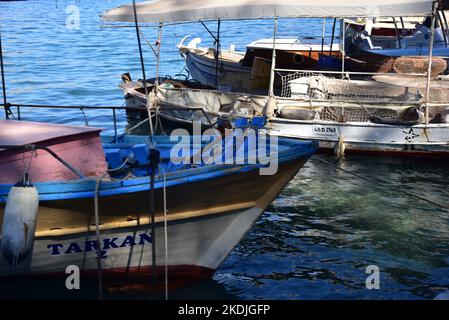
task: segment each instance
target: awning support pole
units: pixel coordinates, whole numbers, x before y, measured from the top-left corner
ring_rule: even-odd
[[[397,23],[395,17],[392,17],[393,22],[395,29],[396,36],[397,38],[398,48],[402,48],[401,41],[401,37],[399,33],[398,26],[397,28]]]
[[[218,89],[219,81],[218,77],[219,73],[219,64],[220,46],[220,31],[221,21],[222,20],[218,19],[217,24],[217,31],[216,46],[214,58],[215,58],[215,72],[216,86]]]
[[[273,40],[272,60],[271,65],[270,80],[269,87],[269,91],[268,93],[270,97],[274,97],[274,84],[275,76],[276,56],[276,41],[277,33],[278,19],[276,16],[274,20]]]
[[[152,262],[152,288],[154,293],[156,290],[157,281],[156,258],[156,244],[155,221],[154,192],[154,174],[155,168],[153,168],[151,172],[150,183],[150,208],[151,228]],[[149,124],[150,124],[150,130],[151,148],[155,147],[154,146],[154,142],[152,120],[152,114],[151,109],[152,107],[146,81],[145,69],[140,37],[138,22],[137,17],[137,12],[135,0],[133,0],[133,5],[135,25],[140,57],[143,78],[143,82],[145,91],[147,107]]]
[[[444,17],[444,11],[440,10],[437,10],[437,14],[438,20],[439,25],[443,34],[443,38],[445,45],[446,48],[448,45],[446,33],[446,29],[442,18],[442,14]]]
[[[431,25],[431,35],[429,47],[429,52],[428,67],[427,74],[426,93],[425,116],[426,124],[430,123],[429,122],[429,108],[430,88],[431,74],[432,66],[433,46],[434,42],[435,28],[435,24],[438,5],[438,3],[436,0],[433,4],[432,16]]]
[[[159,85],[159,78],[160,60],[160,55],[162,40],[162,29],[163,25],[164,24],[160,23],[158,29],[157,49],[156,56],[156,85]]]
[[[343,18],[341,21],[341,30],[342,28],[341,37],[341,44],[342,62],[342,78],[346,77],[345,76],[344,74],[345,70],[345,36],[346,38],[345,31],[345,22]]]
[[[336,21],[338,19],[334,18],[332,30],[331,39],[329,54],[330,55],[332,55],[332,52],[334,40],[335,35]]]
[[[448,43],[447,41],[449,33],[449,28],[447,20],[445,13],[445,11],[444,10],[440,10],[442,17],[442,18],[444,22],[444,27],[445,31],[444,32],[444,36],[446,40],[446,47],[448,47]]]
[[[322,34],[321,49],[321,53],[322,55],[324,51],[325,37],[325,32],[326,22],[326,18],[323,18],[322,30]]]
[[[138,22],[136,5],[135,0],[133,0],[133,4],[134,16],[136,33],[139,51],[141,67],[143,79],[143,83],[147,104],[147,108],[149,117],[150,135],[150,139],[152,144],[154,144],[153,137],[153,133],[154,135],[153,129],[151,113],[150,99],[146,81],[146,77],[144,61],[142,48],[141,44],[139,27]]]

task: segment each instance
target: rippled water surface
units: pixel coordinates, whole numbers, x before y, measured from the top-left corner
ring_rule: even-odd
[[[342,168],[391,186],[387,189],[347,174],[315,158],[308,162],[298,175],[268,209],[253,228],[217,271],[212,280],[205,281],[172,293],[173,298],[290,299],[391,299],[431,299],[440,292],[449,289],[449,211],[409,196],[405,191],[448,205],[449,162],[443,160],[380,158],[361,156],[347,158],[340,164]],[[106,1],[30,0],[17,2],[0,2],[0,27],[3,41],[9,102],[28,104],[119,106],[123,104],[122,92],[117,87],[122,73],[129,71],[134,78],[141,78],[134,30],[130,28],[103,28],[98,15],[104,10],[129,1]],[[173,75],[181,72],[184,66],[175,46],[184,35],[201,36],[206,44],[213,44],[201,25],[188,25],[165,27],[164,32],[161,72]],[[33,110],[22,108],[23,119],[79,124],[87,123],[112,130],[110,110],[86,111],[84,117],[80,110]],[[247,22],[223,22],[222,27],[222,41],[224,48],[234,43],[239,51],[247,42],[272,35],[272,21],[251,21]],[[321,19],[280,21],[280,34],[284,36],[315,36],[321,34]],[[365,286],[366,275],[365,270],[369,264],[380,267],[380,290],[367,290]],[[80,29],[66,29],[67,9],[68,5],[76,5],[80,10]],[[155,59],[145,46],[148,76],[154,76]],[[155,29],[144,28],[146,39],[152,43],[155,39]],[[124,115],[119,113],[119,125],[122,129],[127,123]],[[124,294],[124,298],[142,298],[146,295]],[[322,156],[329,161],[335,162],[334,158]]]

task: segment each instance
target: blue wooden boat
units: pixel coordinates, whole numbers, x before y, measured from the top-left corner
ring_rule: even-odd
[[[33,180],[33,172],[38,176],[40,162],[30,170],[29,177],[37,190],[39,201],[33,244],[29,252],[22,252],[21,256],[13,262],[3,247],[0,257],[0,277],[13,279],[24,276],[41,277],[65,275],[66,266],[77,265],[84,275],[97,275],[97,253],[101,256],[101,272],[106,283],[133,279],[138,282],[143,278],[148,285],[155,256],[158,275],[163,275],[166,265],[171,278],[209,277],[251,227],[254,222],[317,149],[317,143],[280,138],[276,147],[277,171],[270,175],[260,175],[260,169],[268,166],[260,163],[227,164],[173,163],[171,155],[174,147],[183,146],[192,151],[192,156],[185,159],[193,160],[195,153],[192,146],[192,139],[172,142],[168,136],[154,136],[154,143],[160,154],[160,161],[154,172],[148,159],[151,151],[147,143],[148,137],[126,135],[119,138],[102,137],[102,152],[108,171],[86,169],[82,172],[76,169],[81,163],[69,163],[82,177],[63,180],[39,181]],[[41,144],[47,149],[58,150],[61,159],[76,152],[81,159],[85,152],[81,149],[70,150],[60,146],[61,140],[54,137],[32,142],[36,151]],[[14,183],[3,183],[0,176],[0,222],[5,218],[8,195],[12,190]],[[13,151],[23,156],[30,153],[29,144],[24,137],[18,146],[0,149],[0,163]],[[150,202],[151,172],[154,173],[154,221],[155,235],[151,234]],[[251,151],[249,141],[244,139],[245,163]],[[71,146],[85,138],[84,134],[71,136]],[[95,224],[95,199],[97,195],[99,223]],[[35,159],[44,158],[48,151],[39,149]],[[74,175],[73,170],[65,166],[67,173]],[[0,129],[0,146],[4,133]],[[1,230],[7,230],[6,219]],[[95,232],[98,225],[99,240]],[[152,250],[153,241],[155,245],[154,256]],[[267,146],[267,153],[274,146]],[[89,177],[89,170],[95,174]],[[223,151],[227,147],[223,141]],[[27,146],[26,151],[19,146]],[[104,166],[97,163],[96,168]]]

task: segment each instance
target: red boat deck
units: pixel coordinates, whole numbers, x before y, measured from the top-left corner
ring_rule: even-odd
[[[108,169],[100,137],[101,128],[51,124],[35,122],[8,120],[0,120],[0,183],[16,183],[23,175],[26,167],[30,161],[32,152],[25,150],[25,146],[30,145],[49,148],[85,176],[100,176]],[[36,150],[30,166],[29,174],[32,182],[56,181],[78,179],[76,175],[46,151],[42,150]]]

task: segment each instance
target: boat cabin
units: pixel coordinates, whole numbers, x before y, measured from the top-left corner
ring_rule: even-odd
[[[78,179],[82,177],[97,177],[103,175],[108,168],[100,137],[101,128],[75,126],[11,120],[0,120],[0,184],[15,183],[21,179],[26,171],[28,171],[30,180],[36,182],[57,181]],[[79,175],[69,168],[64,162],[70,165]]]

